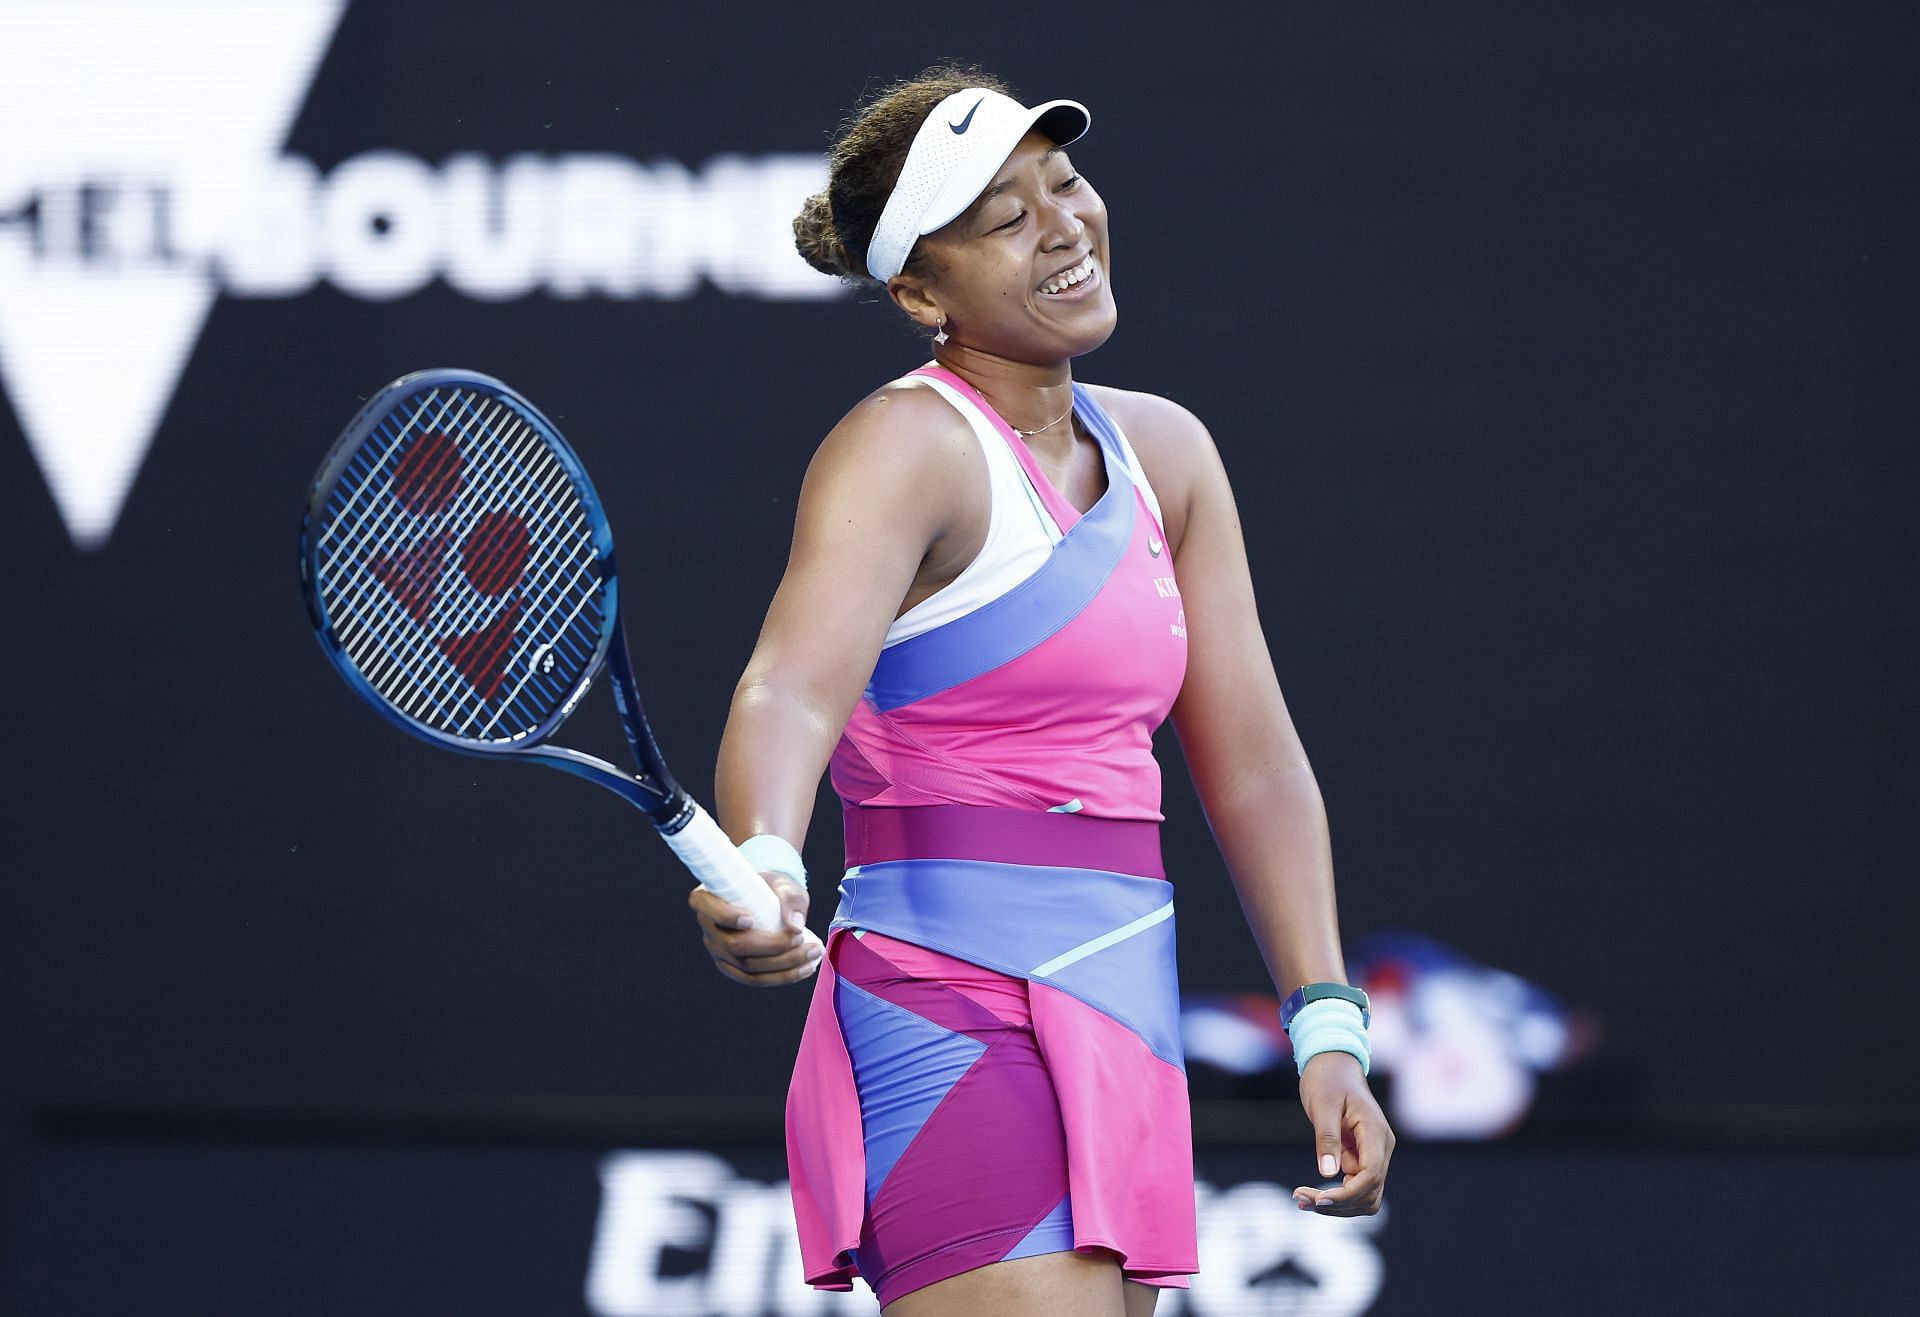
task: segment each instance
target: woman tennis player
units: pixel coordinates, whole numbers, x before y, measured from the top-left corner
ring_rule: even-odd
[[[1197,1269],[1190,1131],[1174,973],[1172,893],[1159,857],[1160,780],[1150,736],[1169,713],[1255,935],[1283,994],[1323,1179],[1294,1191],[1302,1209],[1340,1216],[1377,1211],[1394,1139],[1366,1084],[1365,997],[1345,985],[1323,803],[1283,701],[1259,624],[1233,498],[1208,431],[1182,407],[1155,396],[1075,383],[1071,362],[1103,344],[1117,323],[1106,207],[1067,155],[1090,116],[1070,100],[1026,108],[980,70],[941,67],[883,92],[854,116],[832,147],[830,183],[794,223],[799,250],[819,269],[880,282],[896,307],[932,334],[934,361],[862,399],[824,440],[803,482],[790,561],[731,709],[719,763],[719,818],[788,908],[792,935],[746,930],[743,912],[698,889],[691,899],[720,972],[749,985],[788,984],[820,971],[787,1105],[792,1184],[807,1281],[836,1289],[863,1275],[890,1317],[966,1314],[1137,1317]],[[828,761],[845,813],[847,875],[826,950],[801,940],[806,904],[798,850]],[[1238,259],[1231,244],[1196,253],[1200,265]]]

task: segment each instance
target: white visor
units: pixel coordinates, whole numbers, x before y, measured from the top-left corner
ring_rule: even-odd
[[[1081,103],[1056,99],[1030,109],[999,93],[975,87],[950,95],[934,108],[919,129],[869,245],[865,261],[870,274],[883,283],[900,272],[919,237],[938,230],[962,214],[984,190],[1027,132],[1036,129],[1060,146],[1076,141],[1090,126],[1090,114]]]

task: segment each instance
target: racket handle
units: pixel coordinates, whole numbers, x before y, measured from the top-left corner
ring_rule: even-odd
[[[782,912],[780,900],[768,883],[756,872],[708,814],[696,803],[692,803],[693,815],[680,830],[662,836],[700,883],[723,899],[750,912],[755,930],[772,931],[781,928]]]

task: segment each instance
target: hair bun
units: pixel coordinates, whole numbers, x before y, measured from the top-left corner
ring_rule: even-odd
[[[814,268],[824,273],[843,277],[857,277],[858,273],[834,223],[828,191],[823,190],[808,198],[793,222],[795,246],[801,256]]]

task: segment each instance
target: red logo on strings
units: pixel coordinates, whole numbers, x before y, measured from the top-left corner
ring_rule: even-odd
[[[454,439],[439,431],[424,431],[406,443],[394,465],[390,488],[400,505],[416,517],[436,515],[450,509],[465,486],[466,463]],[[525,521],[519,514],[495,510],[480,515],[462,538],[457,549],[462,574],[478,593],[492,600],[507,596],[524,576],[531,551],[531,537]],[[444,528],[407,547],[369,559],[368,569],[409,616],[423,625],[430,619],[453,534]],[[490,622],[474,631],[435,638],[436,648],[463,674],[483,699],[494,699],[504,686],[522,609],[521,601],[514,597]]]
[[[436,643],[447,659],[467,677],[483,699],[493,699],[504,685],[521,609],[521,602],[516,598],[491,622],[477,631],[440,638]]]
[[[443,530],[411,546],[370,560],[368,569],[415,621],[426,624],[434,601],[450,535]]]
[[[408,442],[395,464],[392,480],[393,494],[408,511],[422,516],[440,513],[452,505],[464,485],[465,464],[455,441],[441,431],[425,431]]]
[[[481,516],[468,533],[460,548],[464,572],[477,590],[490,597],[498,597],[516,584],[524,573],[530,550],[530,536],[524,520],[513,513],[494,511]]]

